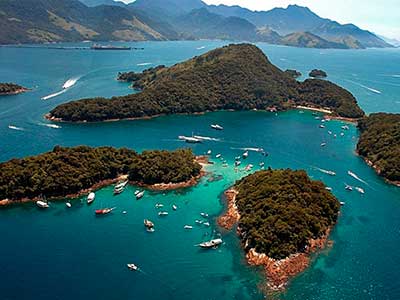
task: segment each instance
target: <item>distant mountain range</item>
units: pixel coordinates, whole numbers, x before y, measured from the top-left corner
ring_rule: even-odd
[[[358,49],[370,47],[392,47],[387,41],[368,31],[363,30],[352,24],[342,25],[332,20],[321,18],[306,7],[291,5],[286,8],[276,8],[269,11],[253,11],[238,6],[208,5],[200,0],[138,0],[128,5],[118,1],[107,0],[0,0],[0,27],[0,44],[21,43],[34,43],[91,40],[95,41],[116,40],[132,41],[155,40],[216,39],[261,42],[300,47],[321,48]]]

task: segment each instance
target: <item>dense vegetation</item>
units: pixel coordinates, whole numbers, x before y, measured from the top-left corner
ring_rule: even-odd
[[[301,72],[298,71],[293,69],[288,69],[284,71],[286,72],[285,73],[293,78],[297,78],[302,76]]]
[[[331,107],[338,115],[345,117],[362,117],[363,113],[350,93],[332,83],[322,83],[318,81],[307,81],[303,83],[299,83],[269,62],[268,58],[256,46],[248,44],[238,44],[216,49],[182,63],[166,68],[162,67],[145,72],[142,76],[134,75],[129,78],[140,78],[133,86],[143,88],[143,92],[109,99],[101,98],[87,99],[61,104],[50,112],[49,117],[69,121],[100,121],[110,119],[119,119],[152,116],[161,114],[190,113],[228,109],[240,110],[257,109],[265,109],[269,107],[284,109],[294,104],[305,103],[315,106],[322,105]]]
[[[325,78],[327,77],[327,73],[325,71],[317,69],[313,69],[309,74],[310,77],[317,78]]]
[[[43,154],[22,159],[13,159],[0,165],[0,199],[8,199],[12,200],[24,198],[33,198],[42,195],[49,197],[60,197],[76,193],[83,189],[87,189],[103,180],[116,178],[120,174],[129,174],[130,180],[146,184],[178,182],[186,181],[199,174],[201,168],[199,164],[194,161],[194,157],[190,149],[171,151],[146,151],[141,154],[125,148],[117,149],[110,147],[93,148],[85,146],[67,148],[56,146],[52,151]]]
[[[358,127],[361,133],[359,141],[357,145],[357,150],[360,155],[366,158],[376,166],[380,175],[392,181],[400,181],[400,114],[375,113],[370,115],[369,117],[362,118],[358,123]]]
[[[0,95],[5,95],[17,93],[21,91],[25,91],[27,89],[19,85],[12,83],[0,83]]]
[[[241,216],[239,223],[242,238],[247,250],[255,248],[257,252],[267,254],[270,258],[281,259],[298,252],[303,252],[311,239],[323,236],[328,228],[336,222],[340,206],[338,200],[327,190],[322,182],[310,180],[305,171],[294,171],[288,170],[271,170],[259,171],[240,180],[235,185],[235,189],[239,192],[236,198],[236,202]]]

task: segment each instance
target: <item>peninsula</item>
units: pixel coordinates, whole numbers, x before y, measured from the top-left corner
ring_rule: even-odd
[[[299,82],[289,76],[272,64],[260,49],[253,45],[247,44],[232,44],[195,57],[187,61],[168,67],[161,66],[154,69],[147,70],[140,74],[119,74],[120,79],[133,80],[133,87],[141,89],[141,92],[121,97],[84,99],[59,105],[45,116],[49,119],[55,121],[90,122],[125,119],[146,118],[162,115],[182,113],[198,113],[221,110],[249,110],[253,109],[264,110],[283,110],[293,108],[299,105],[307,105],[318,108],[327,108],[332,111],[333,116],[337,116],[349,118],[359,118],[365,115],[359,107],[356,100],[350,92],[328,81],[315,79]]]
[[[128,179],[135,184],[150,186],[160,184],[170,184],[182,187],[184,182],[194,184],[201,173],[201,165],[196,161],[195,157],[190,149],[183,149],[172,151],[145,151],[140,154],[132,150],[124,148],[118,149],[110,147],[103,147],[93,148],[86,146],[80,146],[71,148],[56,146],[52,151],[42,154],[22,159],[14,159],[0,164],[0,203],[4,205],[21,202],[36,200],[43,195],[49,199],[58,198],[74,198],[87,193],[91,190],[100,188],[113,182],[122,174],[128,175]]]
[[[220,225],[229,230],[237,223],[237,229],[249,263],[255,265],[263,265],[268,281],[268,287],[274,290],[284,289],[291,277],[305,270],[310,263],[310,253],[322,248],[326,245],[329,233],[337,220],[340,207],[339,201],[327,190],[322,182],[310,180],[305,171],[281,170],[273,170],[269,169],[251,174],[236,182],[232,189],[226,192],[228,203],[227,212],[217,220]]]
[[[0,96],[9,95],[14,95],[22,93],[27,91],[28,89],[19,85],[12,83],[0,83]]]
[[[364,158],[368,164],[374,168],[379,175],[383,177],[389,182],[400,186],[400,114],[379,113],[375,113],[363,118],[358,121],[358,127],[361,134],[357,146],[357,153]]]

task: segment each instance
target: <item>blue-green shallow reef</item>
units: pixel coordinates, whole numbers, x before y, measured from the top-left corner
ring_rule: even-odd
[[[266,158],[255,152],[250,152],[248,163],[254,164],[256,170],[260,161],[275,168],[303,168],[315,179],[322,179],[340,200],[347,202],[331,237],[335,243],[331,249],[324,250],[308,270],[294,279],[286,292],[279,296],[284,299],[400,299],[400,284],[397,265],[400,261],[400,253],[396,250],[400,242],[400,194],[398,188],[388,185],[354,153],[358,133],[354,125],[340,137],[342,122],[330,121],[323,130],[319,128],[320,121],[309,112],[291,111],[277,115],[263,112],[219,112],[196,116],[172,116],[146,120],[96,124],[62,124],[60,129],[45,127],[42,115],[59,103],[87,96],[108,96],[129,93],[128,85],[114,80],[118,71],[144,69],[143,63],[172,64],[221,45],[220,41],[141,43],[145,50],[128,52],[103,52],[0,48],[0,81],[13,81],[28,87],[39,86],[28,93],[0,99],[0,161],[49,151],[56,144],[71,146],[78,144],[124,146],[138,150],[159,148],[174,149],[186,145],[177,140],[177,136],[195,134],[220,138],[222,142],[210,142],[192,146],[196,154],[201,154],[212,148],[214,154],[221,153],[228,161],[229,167],[224,169],[219,161],[209,169],[224,176],[222,180],[209,183],[205,177],[198,186],[178,192],[158,193],[147,192],[141,201],[134,200],[132,186],[119,196],[113,197],[111,187],[100,190],[91,208],[75,200],[70,210],[62,203],[52,203],[50,210],[40,211],[32,204],[0,210],[0,232],[2,239],[0,254],[2,299],[31,299],[39,295],[43,299],[85,299],[89,298],[106,299],[134,298],[151,299],[263,299],[257,287],[262,281],[262,273],[246,265],[235,233],[221,233],[225,243],[219,250],[201,251],[193,245],[209,238],[213,233],[216,216],[222,212],[221,192],[245,173],[233,173],[233,157],[242,153],[242,147],[263,147],[270,155]],[[362,108],[368,112],[377,111],[399,112],[400,79],[395,76],[400,64],[400,52],[396,50],[371,50],[361,51],[313,50],[271,46],[260,44],[273,63],[284,69],[289,67],[299,69],[303,74],[315,67],[326,70],[330,79],[350,89],[358,99]],[[59,96],[45,101],[40,98],[60,90],[65,81],[76,76],[82,76],[75,85]],[[94,217],[94,209],[104,206],[117,206],[112,215],[101,218]],[[365,188],[365,195],[344,191],[344,182]],[[200,212],[210,213],[210,227],[196,225],[194,221],[201,218]],[[155,221],[156,231],[152,234],[147,233],[143,226],[144,217]],[[163,203],[170,214],[164,218],[158,217],[155,203]],[[144,273],[129,272],[124,265],[130,262],[137,263]],[[360,80],[350,80],[380,91],[379,94],[345,80],[353,77],[355,73]],[[362,184],[345,173],[350,169],[368,183]],[[225,127],[223,132],[212,131],[208,126],[217,122]],[[331,177],[313,167],[336,171],[337,176]],[[192,232],[182,229],[185,224],[194,225]],[[177,212],[170,209],[173,202],[178,206]],[[10,124],[23,130],[8,129]],[[319,146],[326,141],[326,147]]]

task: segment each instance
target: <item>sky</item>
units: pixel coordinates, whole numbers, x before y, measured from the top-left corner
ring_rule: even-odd
[[[400,0],[202,0],[208,4],[216,4],[237,5],[248,8],[252,10],[269,10],[275,7],[286,7],[290,4],[295,4],[308,7],[320,16],[334,20],[340,23],[352,23],[363,29],[369,30],[375,33],[400,40]],[[134,0],[122,0],[125,2],[131,2]]]

